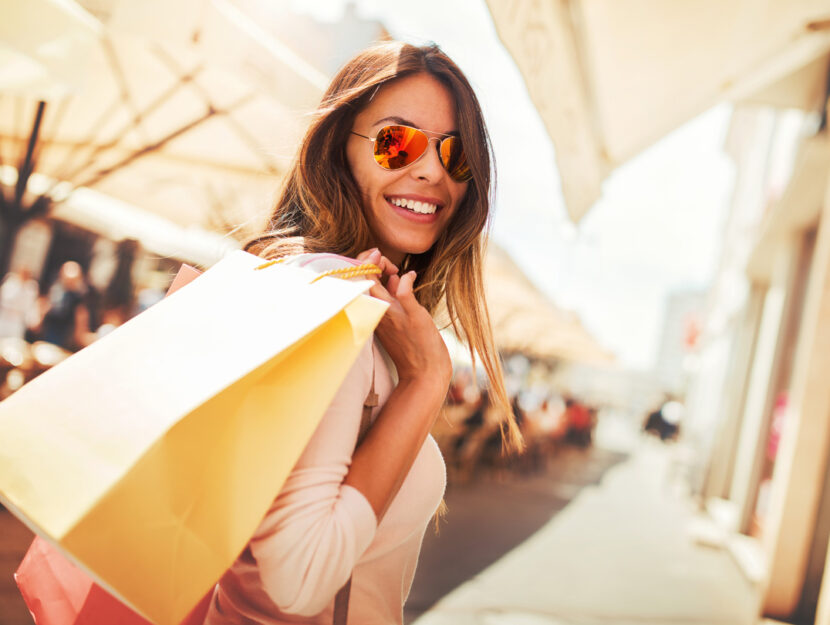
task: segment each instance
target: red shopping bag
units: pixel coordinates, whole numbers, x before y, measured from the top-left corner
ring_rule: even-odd
[[[19,589],[36,625],[153,625],[92,581],[88,575],[65,558],[58,549],[42,538],[36,536],[14,576]],[[212,593],[208,592],[183,621],[181,625],[202,625],[206,617]],[[187,265],[183,265],[168,290],[169,295],[199,276],[201,272]]]
[[[168,296],[182,287],[189,283],[201,274],[202,272],[195,268],[183,263],[171,284],[166,294]]]
[[[36,625],[153,625],[150,622],[129,608],[92,581],[89,576],[61,555],[59,551],[48,542],[37,535],[15,574],[15,580]],[[212,595],[212,591],[204,597],[184,620],[181,625],[201,625],[205,620]]]

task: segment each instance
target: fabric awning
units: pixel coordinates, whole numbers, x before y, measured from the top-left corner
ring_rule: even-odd
[[[490,242],[488,249],[484,270],[486,294],[496,342],[499,349],[504,352],[518,352],[537,358],[593,364],[606,364],[614,361],[614,356],[602,347],[584,327],[574,313],[560,309],[539,291],[503,249]]]
[[[38,135],[31,161],[35,171],[63,185],[64,190],[85,186],[140,207],[183,226],[197,226],[227,233],[237,227],[258,230],[268,215],[279,180],[289,164],[307,122],[322,93],[327,78],[300,60],[226,0],[191,0],[171,4],[154,0],[95,0],[96,16],[72,0],[0,0],[0,136],[3,163],[19,168],[33,135]],[[60,201],[66,195],[53,188],[49,194]]]
[[[487,0],[497,31],[525,79],[529,93],[554,142],[564,197],[571,218],[578,222],[600,195],[602,182],[609,172],[690,118],[723,101],[747,101],[812,110],[820,108],[825,94],[830,46],[830,7],[825,0],[763,2],[702,0]]]

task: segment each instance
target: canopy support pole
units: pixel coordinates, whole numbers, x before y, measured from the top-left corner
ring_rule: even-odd
[[[22,208],[22,202],[28,181],[34,169],[34,154],[37,143],[39,137],[40,129],[46,104],[45,101],[39,101],[37,107],[31,133],[30,134],[26,153],[18,169],[18,177],[15,190],[14,205],[19,212]]]

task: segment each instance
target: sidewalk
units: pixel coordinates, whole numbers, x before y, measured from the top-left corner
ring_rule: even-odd
[[[529,539],[475,577],[455,589],[415,621],[415,625],[752,625],[758,621],[757,593],[726,551],[695,545],[685,529],[696,513],[691,501],[679,491],[672,476],[674,447],[643,440],[628,460],[610,470],[598,486],[587,489]]]

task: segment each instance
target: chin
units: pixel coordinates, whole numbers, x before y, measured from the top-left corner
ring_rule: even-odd
[[[405,253],[409,255],[415,255],[422,254],[427,252],[434,247],[435,241],[428,242],[412,243],[408,245],[402,245],[397,249],[405,250]]]

